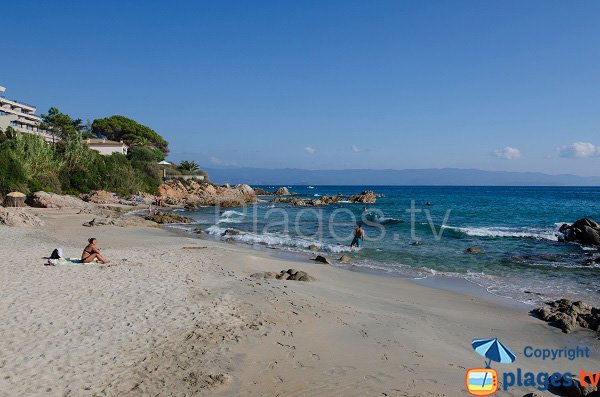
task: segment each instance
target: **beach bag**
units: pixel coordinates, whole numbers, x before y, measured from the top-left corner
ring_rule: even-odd
[[[54,259],[55,260],[60,259],[64,257],[63,250],[62,248],[55,248],[52,253],[50,257],[50,259]]]

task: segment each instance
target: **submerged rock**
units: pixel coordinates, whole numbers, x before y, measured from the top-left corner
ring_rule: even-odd
[[[466,249],[466,252],[473,253],[480,253],[481,251],[481,249],[474,247],[470,247]]]
[[[308,246],[308,250],[313,251],[318,251],[318,247],[316,245],[312,244]]]
[[[342,255],[339,259],[340,263],[346,263],[350,262],[351,258],[347,255]]]

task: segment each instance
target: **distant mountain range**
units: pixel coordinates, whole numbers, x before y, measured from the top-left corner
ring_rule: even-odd
[[[455,186],[600,186],[600,177],[587,177],[564,174],[560,175],[551,175],[542,173],[524,172],[488,171],[472,169],[457,169],[453,168],[431,169],[378,170],[360,169],[334,170],[308,170],[291,168],[283,169],[246,168],[222,168],[204,169],[208,172],[210,180],[216,183],[228,183],[232,184],[245,183],[252,185],[419,185],[442,186],[446,185]]]

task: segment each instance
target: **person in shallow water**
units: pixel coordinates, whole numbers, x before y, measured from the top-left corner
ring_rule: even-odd
[[[89,244],[84,248],[81,259],[83,263],[89,263],[96,259],[100,262],[104,264],[110,263],[111,262],[101,255],[100,249],[96,246],[96,242],[97,242],[96,238],[91,238],[87,240]]]
[[[357,227],[354,231],[354,237],[350,247],[360,247],[361,244],[364,239],[364,231],[360,222]]]

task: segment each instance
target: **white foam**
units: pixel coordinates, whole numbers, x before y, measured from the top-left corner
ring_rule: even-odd
[[[247,232],[241,232],[237,235],[227,235],[227,238],[244,243],[264,245],[275,248],[304,251],[309,249],[307,248],[312,245],[317,246],[319,251],[337,253],[353,251],[350,247],[341,245],[328,244],[283,234],[273,233],[265,233],[259,234]],[[221,236],[228,230],[215,225],[205,229],[208,234],[216,236]]]
[[[525,238],[544,239],[552,241],[557,241],[558,239],[556,230],[533,228],[522,228],[500,227],[460,227],[442,226],[445,228],[461,232],[469,236],[484,237],[495,237],[518,238]]]

